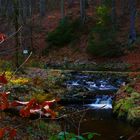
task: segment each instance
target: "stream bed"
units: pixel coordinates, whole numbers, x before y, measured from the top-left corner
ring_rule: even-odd
[[[137,128],[133,127],[129,124],[126,122],[118,120],[113,116],[112,107],[114,97],[115,99],[115,94],[122,84],[127,84],[128,80],[126,76],[106,75],[91,74],[75,73],[70,73],[69,75],[69,79],[65,81],[65,85],[67,88],[67,94],[62,98],[62,102],[65,106],[65,110],[67,113],[80,112],[81,110],[85,110],[84,112],[78,113],[81,115],[79,116],[76,114],[71,117],[69,117],[66,121],[68,125],[67,128],[68,129],[76,133],[77,129],[77,126],[79,125],[79,121],[82,117],[82,120],[80,124],[80,132],[82,133],[91,132],[95,132],[100,134],[100,136],[95,136],[95,140],[127,140],[130,136],[134,134]],[[139,140],[138,136],[132,139],[133,140]]]

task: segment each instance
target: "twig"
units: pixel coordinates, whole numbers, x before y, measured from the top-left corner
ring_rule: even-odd
[[[80,133],[81,123],[83,119],[87,112],[86,110],[84,113],[83,113],[78,125],[78,136],[80,136]]]
[[[62,115],[62,116],[55,118],[53,120],[57,120],[68,117],[69,116],[74,115],[87,111],[91,109],[90,106],[89,108],[78,111],[71,113]],[[47,120],[52,120],[51,118],[44,118]],[[101,109],[105,107],[107,105],[105,105],[100,108],[98,109]]]
[[[131,140],[137,136],[140,135],[140,128],[138,128],[138,129],[133,135],[128,138],[128,140]]]
[[[29,59],[32,55],[32,52],[31,52],[24,62],[13,72],[11,77],[9,81],[13,78],[13,77],[18,71]]]

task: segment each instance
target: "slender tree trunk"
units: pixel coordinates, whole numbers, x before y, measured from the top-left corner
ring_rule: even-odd
[[[136,0],[129,0],[130,12],[130,31],[129,38],[130,44],[131,44],[136,41],[136,33],[135,26],[136,12]]]
[[[81,22],[84,23],[86,18],[86,14],[85,5],[85,0],[80,0],[80,12]]]
[[[0,0],[0,16],[2,16],[2,0]]]
[[[117,21],[116,17],[117,19],[116,8],[116,0],[112,0],[112,23],[115,30],[116,24],[116,19]]]
[[[18,4],[18,0],[14,0],[14,22],[15,30],[17,33],[16,32],[15,39],[16,47],[15,60],[15,65],[17,69],[19,66],[19,33],[16,31],[18,31],[19,27],[18,19],[19,15]]]
[[[65,7],[64,0],[61,0],[61,19],[64,19],[65,15]]]
[[[40,0],[40,15],[41,17],[45,16],[46,12],[46,0]]]
[[[8,3],[7,11],[7,15],[8,17],[12,17],[12,16],[14,12],[13,3],[14,2],[10,1]]]

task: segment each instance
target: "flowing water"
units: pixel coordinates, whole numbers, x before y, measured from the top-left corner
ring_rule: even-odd
[[[90,132],[96,132],[100,134],[102,134],[94,139],[99,140],[127,140],[130,136],[134,134],[136,130],[137,129],[131,126],[127,123],[123,121],[116,120],[113,116],[112,109],[112,105],[115,94],[121,85],[125,83],[127,81],[125,77],[121,77],[109,75],[107,76],[100,75],[90,74],[72,73],[69,80],[68,79],[65,83],[69,92],[64,98],[67,99],[66,103],[66,107],[68,110],[72,109],[73,111],[79,109],[86,108],[90,108],[90,110],[86,111],[86,113],[83,119],[81,124],[80,131],[81,133]],[[75,127],[71,125],[70,129],[74,131],[75,131]],[[132,139],[133,140],[139,140],[138,136]],[[78,101],[80,100],[81,102]]]

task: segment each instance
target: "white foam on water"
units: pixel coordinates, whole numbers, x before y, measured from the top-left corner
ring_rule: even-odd
[[[93,104],[95,103],[89,105],[89,106],[94,108],[97,109],[112,109],[112,104]]]

